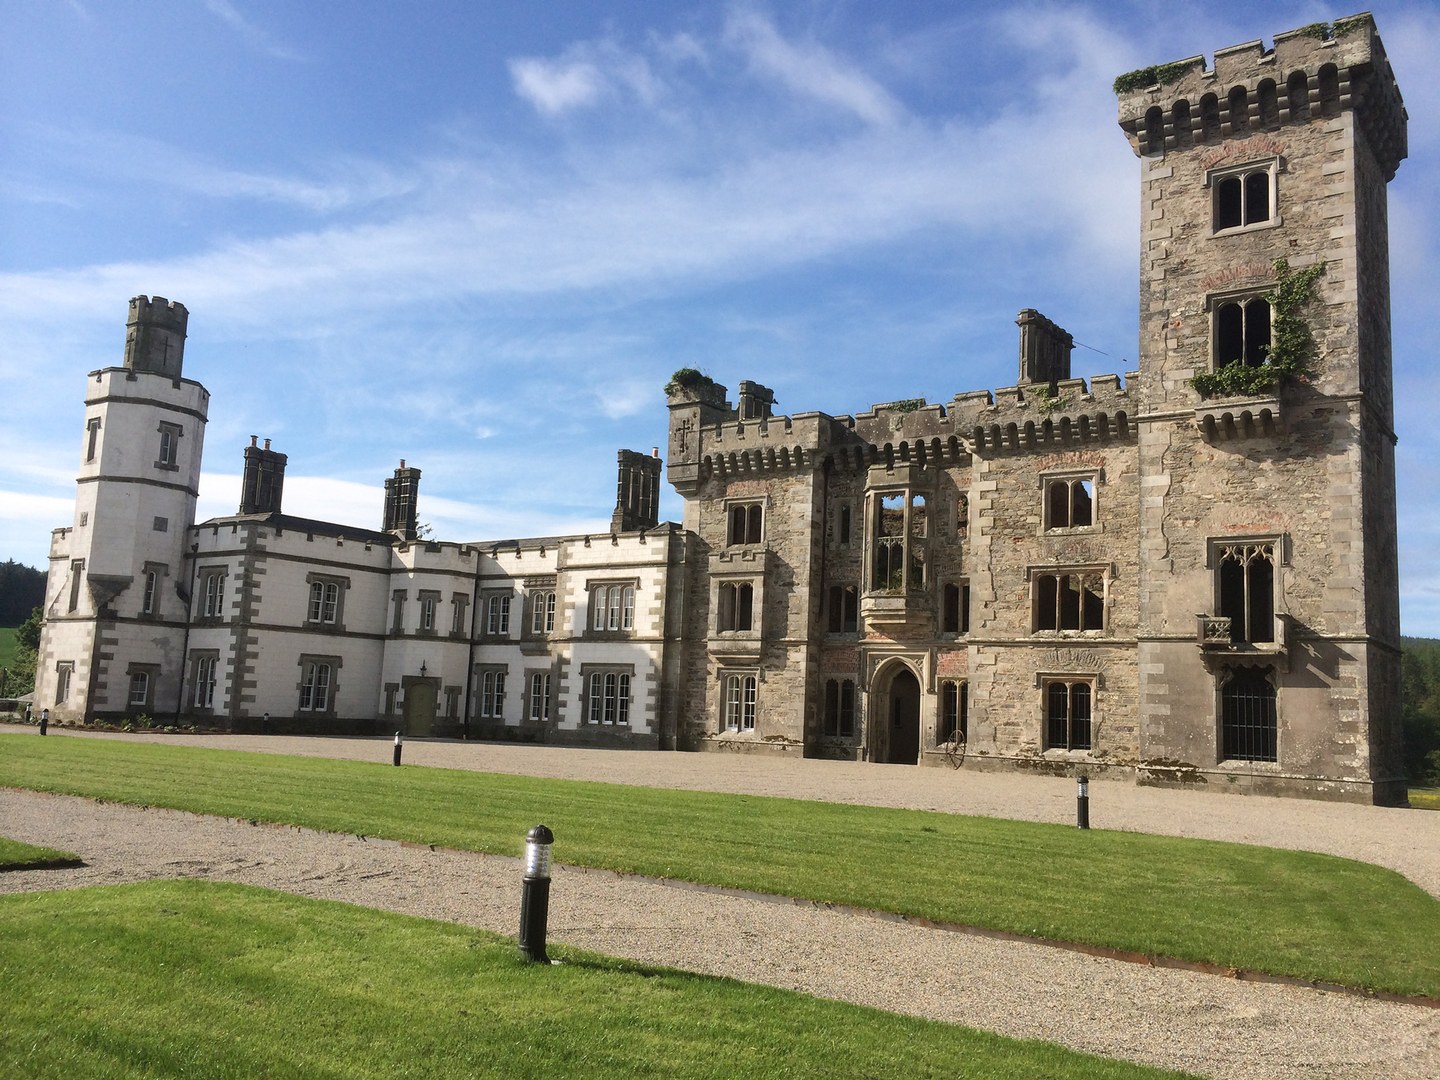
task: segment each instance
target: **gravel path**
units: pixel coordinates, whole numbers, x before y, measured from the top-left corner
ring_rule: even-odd
[[[1061,1044],[1087,1051],[1228,1078],[1433,1078],[1440,1074],[1440,1010],[1293,987],[1247,983],[1206,974],[1150,968],[1047,947],[934,930],[814,907],[712,893],[562,866],[554,875],[550,939],[632,959],[747,980]],[[514,935],[518,916],[519,872],[516,860],[452,852],[22,792],[0,791],[0,834],[78,852],[88,861],[81,869],[0,874],[0,893],[184,876],[246,883],[453,921]],[[1039,820],[1074,821],[1074,784],[1066,780],[808,761],[410,741],[404,762],[530,774],[915,807]],[[1440,814],[1182,792],[1156,792],[1100,781],[1091,785],[1093,825],[1326,851],[1393,867],[1440,895]],[[390,761],[388,740],[174,737],[172,741]]]

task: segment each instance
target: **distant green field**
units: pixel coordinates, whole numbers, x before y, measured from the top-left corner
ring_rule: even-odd
[[[0,628],[0,668],[8,668],[13,664],[16,650],[16,634],[17,628],[9,627]]]

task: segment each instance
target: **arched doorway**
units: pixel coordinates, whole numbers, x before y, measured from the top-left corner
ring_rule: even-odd
[[[919,681],[909,668],[897,665],[884,697],[887,714],[887,729],[886,752],[880,760],[887,763],[915,765],[918,761],[920,745],[920,713],[921,691]]]

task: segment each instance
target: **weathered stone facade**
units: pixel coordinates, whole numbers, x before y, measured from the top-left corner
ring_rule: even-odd
[[[1145,783],[1186,783],[1387,803],[1404,797],[1398,762],[1398,608],[1385,185],[1405,153],[1405,112],[1372,20],[1365,16],[1278,36],[1270,52],[1256,42],[1159,68],[1119,81],[1120,121],[1141,161],[1140,371],[1071,380],[1069,335],[1035,311],[1022,312],[1018,386],[959,395],[946,406],[897,401],[854,416],[769,416],[769,391],[744,382],[738,408],[709,379],[682,372],[670,387],[669,473],[711,580],[689,588],[682,745],[706,748],[777,748],[815,755],[1068,771],[1123,767]],[[1274,295],[1283,276],[1324,264],[1300,317],[1315,348],[1257,392],[1252,379],[1241,397],[1203,396],[1191,380],[1235,360],[1254,374],[1284,366],[1288,308]],[[741,645],[725,630],[714,583],[730,576],[748,582],[764,611]],[[733,514],[757,505],[763,528],[741,537]],[[740,708],[729,696],[742,675]]]
[[[724,387],[688,368],[669,384],[668,478],[685,500],[683,525],[658,523],[659,456],[621,451],[609,534],[455,544],[421,537],[416,518],[420,471],[403,463],[388,481],[379,531],[291,516],[281,510],[286,456],[251,441],[237,515],[193,523],[208,393],[180,373],[188,312],[159,298],[132,300],[125,366],[92,372],[75,522],[55,532],[36,700],[60,719],[199,718],[236,730],[385,731],[649,748],[778,753],[964,767],[1125,773],[1138,781],[1377,802],[1401,801],[1398,591],[1385,185],[1405,155],[1405,112],[1372,20],[1362,16],[1250,44],[1121,77],[1120,122],[1141,162],[1140,370],[1072,379],[1070,334],[1034,310],[1021,311],[1017,385],[959,394],[946,405],[897,400],[851,416],[773,415],[773,392],[743,380],[733,406]],[[1306,300],[1284,292],[1323,268]]]

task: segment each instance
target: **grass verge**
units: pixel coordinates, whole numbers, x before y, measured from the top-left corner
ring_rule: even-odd
[[[1232,844],[901,810],[636,787],[102,740],[9,736],[0,763],[0,784],[502,854],[520,855],[525,831],[542,820],[556,832],[556,861],[890,911],[936,920],[1405,994],[1440,996],[1440,903],[1393,871],[1330,856]]]
[[[1411,807],[1420,809],[1435,810],[1440,810],[1440,788],[1410,788],[1408,792],[1408,799]]]
[[[227,1077],[555,1077],[714,1076],[1152,1078],[1181,1075],[765,987],[556,949],[559,966],[526,965],[510,940],[463,927],[234,885],[173,881],[0,898],[0,1000],[6,1001],[6,1023],[0,1027],[0,1074],[38,1078]]]
[[[43,847],[38,847],[0,836],[0,871],[36,869],[74,865],[79,862],[78,857],[71,853]]]

